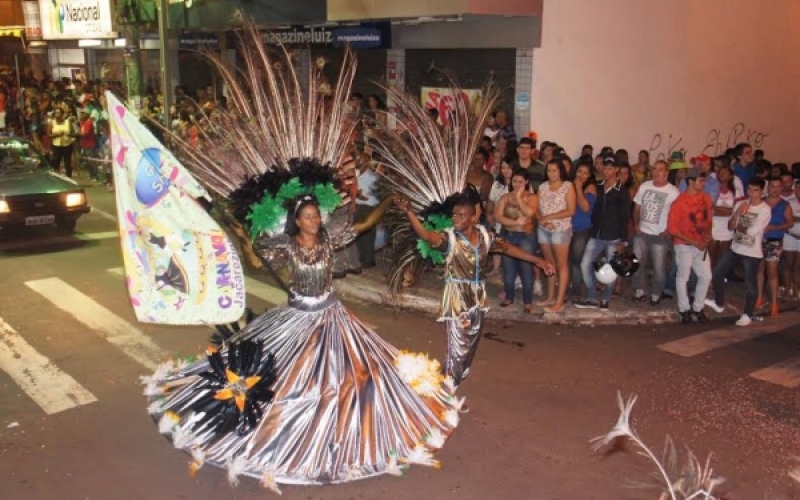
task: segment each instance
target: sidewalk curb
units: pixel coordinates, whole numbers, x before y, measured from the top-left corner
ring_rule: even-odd
[[[539,313],[527,314],[515,309],[505,309],[497,307],[490,307],[487,318],[504,321],[515,321],[538,324],[585,326],[614,325],[658,325],[678,322],[678,312],[660,310],[634,314],[629,310],[615,310],[583,312],[579,315],[573,315],[561,313]],[[334,286],[339,296],[383,306],[420,312],[433,316],[438,315],[439,303],[437,299],[405,293],[393,297],[385,285],[378,285],[372,280],[357,276],[349,276],[345,279],[335,280]]]

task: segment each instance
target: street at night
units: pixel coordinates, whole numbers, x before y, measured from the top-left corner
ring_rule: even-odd
[[[800,312],[785,312],[779,318],[742,330],[726,320],[702,326],[578,327],[488,322],[472,373],[459,389],[470,409],[439,454],[441,469],[413,466],[403,479],[389,476],[324,487],[282,486],[285,499],[586,499],[657,499],[661,491],[629,489],[626,483],[648,481],[653,468],[631,445],[593,452],[589,441],[610,431],[618,419],[617,394],[639,396],[630,423],[645,441],[660,453],[666,434],[674,438],[682,458],[686,445],[703,461],[711,451],[714,472],[728,479],[731,499],[791,498],[799,492],[788,475],[800,450],[800,327]],[[112,194],[97,186],[86,190],[95,211],[79,220],[76,237],[59,236],[46,231],[5,233],[0,241],[3,293],[0,299],[0,464],[3,480],[1,499],[20,500],[268,498],[272,494],[248,477],[232,489],[224,471],[207,465],[190,478],[187,457],[162,437],[146,411],[147,403],[137,379],[166,358],[195,356],[205,348],[211,329],[137,324],[124,287]],[[432,318],[345,300],[351,311],[397,348],[424,351],[440,358],[445,348],[443,327]],[[248,304],[259,312],[281,296],[265,275],[253,274],[249,283]]]

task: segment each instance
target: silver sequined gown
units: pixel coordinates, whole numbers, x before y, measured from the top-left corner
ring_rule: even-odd
[[[324,242],[311,251],[300,248],[287,234],[255,241],[256,251],[275,267],[287,264],[291,271],[291,292],[288,304],[268,311],[254,320],[230,341],[229,345],[244,338],[265,341],[265,350],[274,353],[278,378],[272,388],[275,393],[273,403],[262,404],[263,415],[254,430],[242,436],[236,433],[192,435],[190,403],[200,396],[198,373],[209,369],[206,358],[184,367],[165,365],[146,381],[151,402],[150,413],[161,423],[171,415],[178,423],[160,429],[172,440],[175,447],[190,452],[204,463],[230,469],[235,464],[241,474],[286,484],[320,484],[341,482],[396,471],[392,464],[414,461],[420,449],[433,451],[450,434],[457,422],[458,399],[453,396],[452,385],[446,383],[434,394],[421,395],[402,379],[394,363],[399,351],[362,324],[335,298],[332,286],[332,251],[351,242],[355,235],[348,224],[337,231],[331,230],[330,237],[323,235]]]
[[[494,238],[479,226],[477,245],[472,245],[464,235],[451,229],[444,233],[447,256],[445,268],[445,282],[438,320],[446,325],[447,333],[447,354],[445,362],[446,372],[457,386],[469,373],[472,362],[477,351],[484,321],[485,314],[488,310],[485,282],[481,276],[481,264],[487,257],[494,244]]]

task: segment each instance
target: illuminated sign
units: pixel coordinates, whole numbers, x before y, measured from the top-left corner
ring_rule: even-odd
[[[76,39],[117,38],[117,33],[113,31],[110,0],[39,0],[41,15],[41,26],[44,40],[69,39]]]

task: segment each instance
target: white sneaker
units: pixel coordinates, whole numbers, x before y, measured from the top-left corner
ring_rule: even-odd
[[[722,313],[724,310],[724,306],[721,306],[716,303],[713,299],[706,299],[704,302],[705,305],[713,310],[718,313]]]
[[[739,326],[747,326],[751,324],[752,323],[752,319],[746,314],[742,314],[742,316],[736,321],[736,325]]]
[[[533,291],[535,296],[541,296],[543,295],[543,291],[542,284],[540,280],[536,280],[534,284],[534,289]]]

